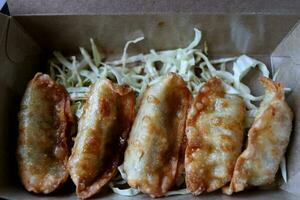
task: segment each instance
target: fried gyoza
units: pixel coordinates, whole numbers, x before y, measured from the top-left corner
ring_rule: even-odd
[[[253,124],[248,134],[247,148],[239,157],[235,166],[232,180],[230,186],[222,191],[227,194],[230,194],[244,190],[247,186],[257,186],[269,184],[273,182],[280,163],[283,157],[288,144],[292,126],[292,121],[293,115],[291,110],[284,99],[284,89],[282,84],[273,81],[265,77],[261,77],[260,80],[266,89],[266,94],[261,104]]]
[[[50,193],[62,185],[68,179],[67,163],[69,154],[67,142],[68,132],[72,118],[69,95],[63,86],[57,84],[46,74],[37,73],[33,79],[29,84],[27,88],[21,104],[21,109],[19,115],[19,133],[17,154],[20,176],[25,188],[29,191],[37,193]]]
[[[78,132],[68,165],[71,177],[76,186],[77,196],[82,199],[87,198],[100,191],[103,186],[111,180],[115,174],[117,168],[124,152],[129,131],[133,122],[135,111],[134,113],[135,96],[133,91],[127,86],[121,86],[114,84],[107,79],[96,81],[90,90],[88,99],[84,106],[83,114],[79,121]]]
[[[183,166],[184,146],[184,141],[185,121],[187,112],[191,99],[191,95],[183,80],[178,76],[174,74],[169,74],[159,82],[148,88],[144,95],[128,141],[128,146],[125,153],[124,168],[127,178],[128,184],[132,187],[137,188],[153,197],[163,196],[173,185]]]
[[[213,77],[202,87],[195,98],[189,111],[186,124],[187,146],[185,154],[185,164],[187,189],[197,196],[204,191],[209,192],[216,190],[222,187],[231,180],[232,171],[237,158],[241,152],[241,148],[243,143],[245,114],[246,110],[243,100],[236,95],[225,94],[222,82],[219,78]]]

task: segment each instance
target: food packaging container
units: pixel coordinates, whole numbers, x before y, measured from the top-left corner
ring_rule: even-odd
[[[0,14],[0,197],[10,199],[71,199],[76,198],[74,185],[70,181],[59,191],[49,195],[35,195],[26,191],[21,184],[18,177],[15,155],[18,131],[18,123],[17,116],[20,106],[20,101],[28,82],[37,71],[47,71],[47,61],[52,55],[53,50],[59,50],[65,55],[78,54],[78,46],[89,48],[89,38],[94,38],[109,59],[120,55],[126,41],[144,35],[145,40],[128,48],[130,53],[147,52],[151,49],[159,50],[185,47],[193,38],[193,27],[203,30],[203,40],[208,43],[210,57],[236,56],[246,54],[265,62],[273,72],[281,67],[278,79],[294,91],[286,98],[295,115],[290,143],[286,154],[288,178],[288,183],[281,183],[278,187],[266,189],[256,189],[238,193],[231,196],[222,195],[221,191],[200,195],[197,199],[213,200],[218,199],[256,199],[278,199],[295,200],[300,199],[300,99],[300,2],[293,0],[282,1],[260,0],[245,1],[237,0],[206,0],[202,1],[192,0],[181,1],[177,0],[129,0],[125,1],[111,0],[90,1],[80,0],[75,1],[67,0],[10,0],[8,4],[12,15],[11,17]],[[113,194],[107,187],[94,198],[125,199],[149,199],[147,195],[140,195],[133,197],[125,197]],[[256,93],[262,92],[261,86],[257,83],[256,74],[245,77]],[[165,199],[186,199],[197,198],[190,195],[167,197]]]

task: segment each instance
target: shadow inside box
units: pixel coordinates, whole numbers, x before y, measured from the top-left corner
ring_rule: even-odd
[[[55,198],[59,197],[63,198],[65,197],[69,197],[73,195],[73,194],[75,195],[76,188],[75,187],[75,186],[70,178],[68,178],[67,182],[59,189],[55,191],[52,193],[45,195],[42,196],[45,197],[50,197],[55,199]]]
[[[70,178],[69,178],[65,184],[61,188],[54,192],[46,195],[36,194],[34,194],[34,196],[43,198],[48,199],[55,199],[59,198],[68,199],[77,199],[76,196],[76,188],[74,184]],[[109,187],[110,186],[104,186],[99,193],[87,199],[113,199],[115,198],[111,198],[117,196],[119,197],[115,199],[125,199],[122,197],[124,196],[114,195],[113,193]]]

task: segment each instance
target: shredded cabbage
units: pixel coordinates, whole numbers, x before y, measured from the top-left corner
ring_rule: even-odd
[[[207,47],[205,42],[204,51],[196,47],[200,44],[201,38],[201,31],[194,29],[195,36],[192,42],[185,48],[180,48],[172,50],[160,51],[158,52],[152,49],[148,54],[140,54],[128,57],[127,52],[129,45],[142,41],[143,37],[128,41],[125,45],[121,59],[112,61],[103,62],[103,56],[99,51],[93,39],[90,39],[92,52],[92,56],[82,47],[79,48],[82,57],[73,57],[67,58],[58,52],[53,52],[57,62],[50,62],[50,68],[51,74],[54,79],[65,86],[70,94],[72,102],[76,102],[81,101],[81,104],[72,104],[74,112],[78,118],[80,117],[81,109],[90,85],[100,78],[106,77],[115,81],[119,84],[127,84],[140,95],[149,85],[153,85],[161,80],[163,76],[171,72],[179,74],[186,82],[193,95],[195,95],[207,80],[214,76],[220,77],[223,81],[226,92],[230,94],[236,94],[240,96],[244,99],[248,109],[248,120],[250,124],[258,108],[252,103],[255,101],[260,101],[264,96],[256,97],[252,95],[249,87],[242,83],[242,78],[248,73],[251,68],[258,67],[264,76],[269,77],[269,72],[267,68],[263,63],[245,55],[237,57],[216,59],[217,60],[209,60],[207,56]],[[226,68],[228,64],[233,65],[233,73],[229,72]],[[196,70],[200,70],[200,74],[196,74]]]
[[[132,196],[136,195],[140,193],[140,190],[133,188],[132,188],[127,185],[127,181],[126,174],[124,170],[124,166],[122,165],[118,166],[119,176],[116,176],[113,181],[111,181],[109,185],[112,190],[116,193],[123,196]],[[121,185],[123,189],[118,188],[120,187]],[[127,188],[124,188],[125,187]]]
[[[49,61],[51,77],[61,84],[65,86],[70,94],[72,105],[72,112],[80,119],[83,105],[87,97],[90,85],[94,83],[99,79],[106,77],[119,84],[128,84],[133,90],[137,92],[138,100],[147,87],[158,82],[167,74],[171,72],[179,74],[186,83],[192,94],[195,95],[207,80],[214,76],[220,77],[223,81],[224,88],[226,93],[239,95],[245,102],[247,109],[247,116],[246,121],[247,127],[250,127],[258,109],[254,102],[263,100],[263,96],[253,96],[249,87],[242,82],[243,77],[253,68],[257,67],[263,76],[269,77],[270,73],[265,64],[259,61],[244,55],[237,57],[224,58],[211,60],[207,57],[208,48],[206,43],[204,43],[204,50],[197,48],[201,41],[201,31],[195,28],[195,36],[193,40],[187,47],[170,50],[160,51],[150,50],[149,54],[140,54],[129,56],[127,51],[130,45],[142,41],[143,37],[128,41],[125,45],[121,59],[110,61],[104,61],[104,55],[100,53],[93,39],[90,38],[92,54],[82,47],[79,48],[81,56],[75,56],[67,57],[56,51],[53,53],[55,58]],[[121,165],[118,169],[120,175],[115,178],[109,185],[115,193],[122,195],[129,196],[136,195],[141,192],[137,189],[128,187],[120,190],[119,186],[126,184],[126,177]],[[165,195],[185,194],[189,192],[183,188],[179,190],[169,192]],[[286,180],[286,174],[285,163],[283,159],[281,169],[284,180]],[[228,69],[232,65],[232,72]],[[275,73],[274,78],[279,74]]]

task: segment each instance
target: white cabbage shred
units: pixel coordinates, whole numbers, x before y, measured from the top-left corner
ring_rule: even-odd
[[[54,52],[54,59],[49,61],[51,77],[61,84],[65,86],[70,95],[72,103],[72,109],[77,118],[80,118],[82,111],[82,107],[87,97],[87,93],[91,84],[95,83],[98,79],[106,77],[119,84],[128,84],[138,95],[144,92],[147,87],[158,82],[167,74],[171,72],[178,73],[183,79],[194,96],[207,80],[214,76],[218,76],[222,79],[226,93],[238,95],[244,99],[247,109],[247,127],[250,127],[252,123],[258,108],[254,103],[262,100],[263,96],[253,96],[249,87],[242,82],[243,78],[251,69],[255,68],[259,69],[262,75],[266,77],[270,76],[269,71],[264,63],[244,55],[235,57],[216,59],[209,59],[207,55],[207,46],[204,42],[204,51],[198,47],[201,41],[201,31],[195,28],[195,36],[193,40],[187,47],[170,50],[160,51],[150,50],[149,54],[140,54],[128,56],[127,50],[131,45],[143,40],[143,37],[128,41],[125,45],[121,59],[110,61],[105,61],[104,56],[98,49],[93,39],[90,39],[92,54],[82,47],[79,48],[81,55],[68,57],[64,56],[59,52]],[[132,188],[121,189],[117,186],[126,184],[126,178],[121,165],[119,168],[120,175],[109,184],[113,191],[121,195],[130,196],[137,195],[140,190]],[[183,189],[169,192],[165,195],[185,194],[189,192],[184,188]],[[286,172],[284,177],[286,181]]]

